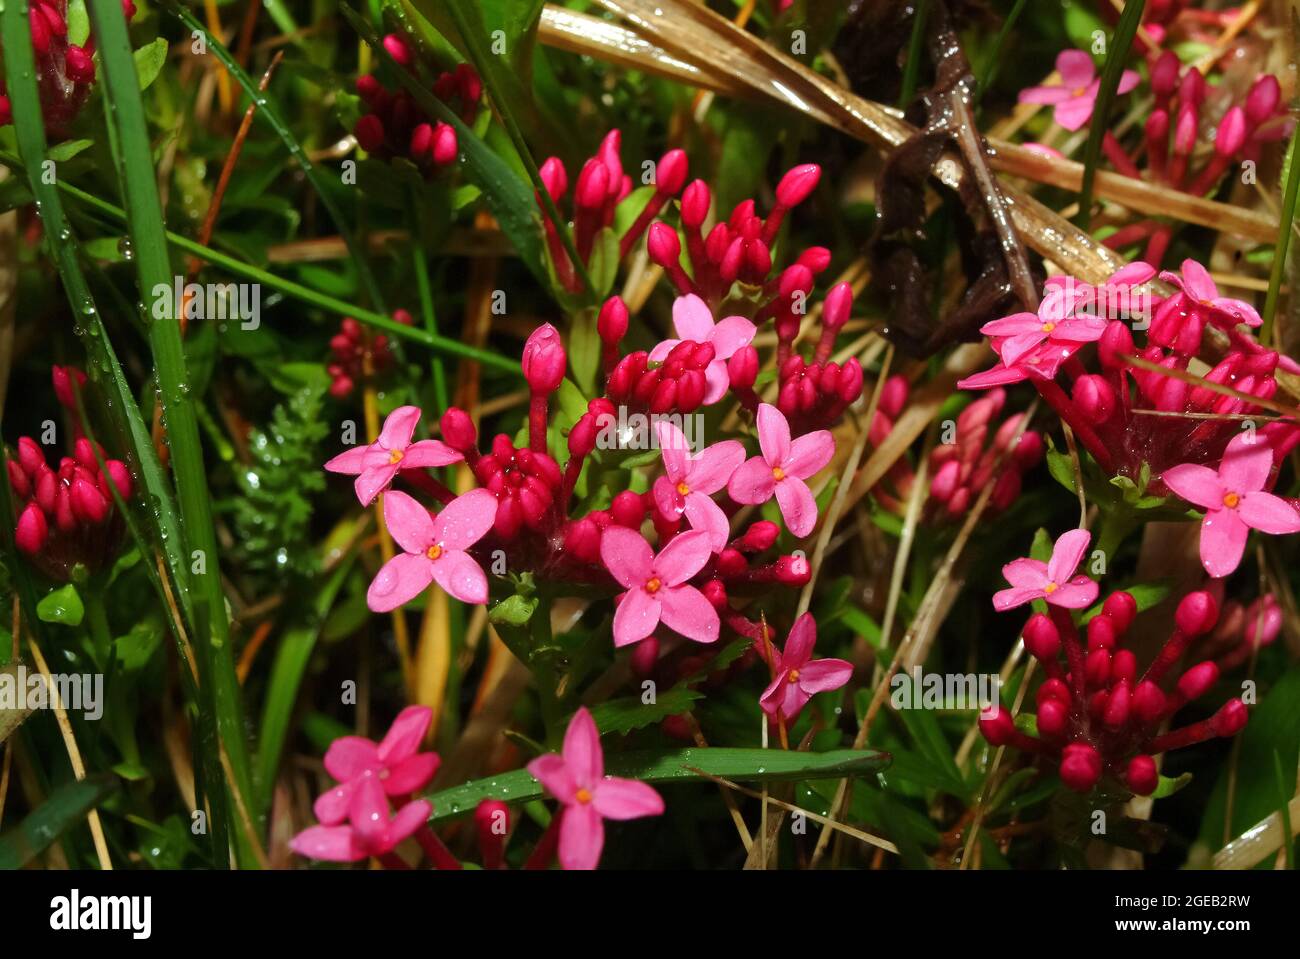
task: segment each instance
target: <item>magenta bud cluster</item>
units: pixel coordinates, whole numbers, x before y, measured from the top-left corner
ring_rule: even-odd
[[[380,333],[370,333],[354,318],[346,317],[341,321],[339,331],[330,340],[331,359],[325,367],[331,379],[329,391],[332,396],[341,399],[351,395],[357,384],[391,369],[395,359],[387,335]],[[410,313],[402,308],[392,313],[393,320],[407,326],[412,325],[414,321]]]

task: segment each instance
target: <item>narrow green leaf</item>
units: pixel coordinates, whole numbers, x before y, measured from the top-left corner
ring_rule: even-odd
[[[1278,238],[1273,254],[1269,284],[1259,335],[1260,343],[1272,344],[1272,331],[1286,265],[1297,203],[1297,197],[1300,193],[1300,164],[1297,160],[1297,144],[1300,140],[1300,127],[1293,134],[1288,148],[1286,165],[1288,172],[1282,206],[1280,213]]]
[[[0,870],[16,870],[24,867],[69,829],[77,825],[95,808],[117,788],[117,780],[109,774],[100,774],[69,783],[56,790],[19,825],[0,837]]]
[[[1079,226],[1086,231],[1090,227],[1092,199],[1097,164],[1100,158],[1104,136],[1108,129],[1110,113],[1129,54],[1131,46],[1140,24],[1146,0],[1127,0],[1110,41],[1100,79],[1100,87],[1094,105],[1084,157],[1084,170],[1079,199]]]

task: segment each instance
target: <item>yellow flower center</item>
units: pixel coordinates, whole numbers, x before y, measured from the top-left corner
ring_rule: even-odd
[[[404,455],[402,450],[395,449],[390,452],[390,456],[389,460],[390,464],[396,464],[402,460]]]
[[[684,481],[677,484],[676,490],[680,495],[685,496],[690,493],[690,489]]]
[[[1236,492],[1227,492],[1223,498],[1223,505],[1229,508],[1235,508],[1239,505],[1240,497]]]
[[[653,577],[647,581],[644,588],[647,592],[652,594],[656,592],[660,589],[662,584],[660,579],[657,577]]]
[[[1054,582],[1049,582],[1044,588],[1044,592],[1049,595],[1056,591],[1059,585]]]
[[[1056,324],[1053,322],[1047,322],[1042,325],[1041,330],[1042,332],[1050,334],[1055,328]]]
[[[584,804],[590,803],[592,799],[592,794],[587,788],[581,788],[576,791],[575,797],[578,802]]]
[[[1085,95],[1088,90],[1088,86],[1080,86],[1073,89],[1072,94],[1075,97],[1081,97]]]
[[[443,549],[440,544],[434,544],[427,549],[426,556],[431,560],[437,560],[442,555]]]
[[[798,669],[790,669],[788,675],[788,682],[792,684],[797,682],[800,674]]]
[[[774,480],[779,481],[783,480],[785,476],[784,470],[780,467],[773,467],[772,472]]]

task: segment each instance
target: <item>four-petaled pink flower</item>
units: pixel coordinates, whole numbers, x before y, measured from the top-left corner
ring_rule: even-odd
[[[1181,464],[1166,470],[1161,477],[1166,486],[1180,497],[1205,509],[1200,539],[1200,555],[1204,568],[1213,578],[1228,576],[1240,563],[1250,528],[1273,534],[1300,532],[1300,513],[1285,500],[1264,490],[1273,466],[1273,452],[1268,442],[1255,435],[1243,433],[1228,444],[1217,472],[1207,467],[1193,464]]]
[[[410,795],[425,786],[436,772],[440,761],[436,752],[420,753],[419,748],[432,720],[432,709],[414,704],[401,711],[380,743],[355,735],[344,736],[334,740],[324,756],[324,768],[339,783],[315,800],[314,811],[317,818],[324,826],[335,826],[354,815],[353,802],[362,783],[372,779],[380,784],[385,795],[395,797]]]
[[[1180,292],[1166,300],[1157,311],[1151,325],[1150,336],[1152,342],[1193,353],[1198,349],[1205,324],[1209,323],[1226,331],[1243,323],[1251,327],[1261,327],[1262,319],[1253,306],[1244,301],[1219,295],[1219,290],[1207,270],[1195,260],[1185,259],[1181,266],[1181,275],[1171,271],[1161,271],[1160,278],[1176,287]]]
[[[853,670],[851,663],[841,659],[811,660],[816,638],[816,623],[811,613],[804,613],[795,622],[786,640],[784,651],[771,650],[773,679],[760,698],[761,708],[771,716],[788,721],[793,720],[813,695],[840,688],[848,682]]]
[[[825,467],[833,455],[835,444],[831,433],[826,430],[811,432],[792,441],[787,419],[774,405],[762,404],[758,408],[757,423],[761,456],[751,458],[738,468],[728,484],[728,493],[735,502],[751,505],[765,503],[775,495],[783,517],[791,533],[797,537],[808,536],[817,521],[817,506],[805,481]]]
[[[568,725],[561,754],[548,753],[528,763],[527,770],[563,805],[559,827],[558,856],[561,867],[567,870],[589,870],[597,868],[604,842],[604,819],[624,820],[663,814],[663,800],[654,789],[642,782],[605,775],[602,750],[595,722],[587,708],[579,708]]]
[[[403,406],[393,411],[387,418],[376,442],[364,447],[354,447],[329,460],[323,467],[330,472],[357,475],[355,490],[362,506],[369,505],[380,492],[386,488],[401,469],[438,467],[461,461],[463,456],[439,440],[410,441],[422,411],[415,406]]]
[[[658,478],[653,488],[656,505],[661,513],[670,518],[676,518],[684,514],[693,529],[709,533],[712,552],[719,552],[725,547],[730,533],[730,525],[726,515],[710,495],[724,488],[745,457],[744,446],[736,440],[721,441],[693,456],[683,432],[670,422],[660,419],[655,424],[657,438],[662,454],[666,475]]]
[[[1093,112],[1100,87],[1092,57],[1088,53],[1077,50],[1064,50],[1056,58],[1056,70],[1063,81],[1058,85],[1030,87],[1020,91],[1019,102],[1053,105],[1055,122],[1069,131],[1077,131],[1087,123]],[[1118,94],[1127,93],[1137,86],[1140,77],[1134,70],[1124,70],[1118,86]]]
[[[1069,609],[1087,608],[1099,594],[1099,585],[1084,574],[1074,575],[1087,550],[1091,537],[1087,530],[1075,529],[1064,534],[1055,542],[1050,559],[1047,563],[1028,558],[1019,558],[1004,566],[1003,573],[1012,588],[1000,591],[993,596],[993,604],[998,611],[1005,611],[1040,598],[1050,604]]]
[[[715,324],[708,306],[697,295],[689,294],[676,299],[673,306],[674,326],[679,338],[662,341],[650,352],[649,359],[656,362],[663,362],[675,346],[683,340],[710,344],[714,350],[714,357],[704,371],[707,387],[703,402],[704,406],[716,403],[724,395],[730,384],[726,361],[739,349],[749,344],[756,332],[754,324],[747,319],[737,316],[726,317]]]
[[[406,494],[394,490],[385,494],[383,505],[385,522],[393,538],[404,551],[387,562],[378,573],[367,591],[367,604],[373,612],[388,612],[416,597],[433,581],[454,597],[466,603],[485,604],[488,597],[488,584],[482,568],[466,551],[492,528],[498,503],[493,493],[483,489],[474,489],[456,498],[435,515]]]
[[[1030,348],[1012,363],[1007,363],[1001,360],[992,367],[958,381],[957,387],[961,389],[985,389],[1014,384],[1031,379],[1053,380],[1064,363],[1082,347],[1083,343],[1053,342],[1048,340]],[[1003,344],[995,338],[989,343],[995,353],[1000,353]]]
[[[1037,314],[1025,312],[1015,314],[986,323],[981,329],[981,333],[997,338],[995,347],[1005,366],[1010,367],[1041,343],[1074,345],[1099,340],[1105,329],[1105,321],[1096,317],[1074,315],[1077,304],[1091,296],[1091,287],[1049,283],[1047,294],[1040,303]]]
[[[382,856],[389,853],[423,826],[432,812],[432,804],[425,800],[414,800],[403,805],[394,816],[382,785],[375,777],[359,781],[351,800],[351,822],[334,825],[318,825],[307,828],[290,840],[289,846],[295,853],[313,859],[338,862],[354,862],[373,856]]]
[[[720,624],[718,613],[699,590],[686,582],[703,568],[712,554],[709,533],[698,529],[678,534],[656,556],[651,546],[637,531],[611,524],[602,534],[600,548],[602,560],[613,577],[626,589],[618,603],[613,622],[614,643],[617,648],[632,644],[650,635],[661,620],[667,627],[696,642],[711,643],[718,639]]]

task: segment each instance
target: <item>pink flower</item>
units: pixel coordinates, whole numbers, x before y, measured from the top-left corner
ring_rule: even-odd
[[[433,581],[454,597],[466,603],[485,604],[488,597],[488,586],[484,571],[466,551],[493,527],[498,500],[485,489],[474,489],[456,498],[435,516],[408,495],[394,491],[385,494],[383,505],[385,522],[394,539],[404,552],[390,560],[379,570],[367,593],[367,604],[373,612],[388,612],[416,597]]]
[[[716,403],[725,393],[730,383],[726,362],[736,351],[749,344],[756,332],[755,324],[740,316],[727,317],[715,324],[711,313],[705,302],[692,293],[675,300],[673,308],[674,327],[680,338],[662,341],[650,353],[649,360],[662,363],[675,346],[683,340],[710,344],[714,350],[714,357],[705,370],[707,387],[703,402],[704,406]]]
[[[323,467],[330,472],[357,475],[354,488],[362,506],[368,506],[382,490],[388,487],[399,470],[445,466],[462,460],[462,455],[438,440],[410,441],[422,411],[416,406],[403,406],[393,411],[387,418],[376,442],[364,447],[354,447],[329,460]]]
[[[402,806],[394,816],[383,787],[375,777],[360,780],[349,804],[351,822],[334,825],[318,825],[307,828],[292,839],[288,845],[296,854],[319,860],[342,862],[352,862],[389,853],[423,826],[432,812],[432,806],[427,800],[414,800]]]
[[[993,596],[993,604],[998,611],[1005,611],[1037,599],[1044,599],[1047,603],[1069,609],[1077,609],[1089,606],[1096,598],[1099,592],[1098,584],[1085,575],[1073,575],[1082,560],[1090,542],[1090,533],[1083,529],[1076,529],[1063,534],[1055,543],[1050,560],[1046,563],[1028,558],[1019,558],[1004,566],[1003,573],[1012,588],[1000,591]]]
[[[681,430],[670,422],[661,419],[655,421],[657,438],[662,453],[666,475],[657,479],[653,488],[655,501],[661,513],[673,519],[684,514],[693,529],[709,532],[711,550],[716,553],[725,548],[730,532],[728,517],[710,495],[724,488],[745,457],[744,446],[736,440],[722,441],[692,456],[686,439]]]
[[[1300,532],[1300,515],[1286,500],[1264,491],[1273,465],[1273,452],[1268,442],[1244,432],[1228,444],[1217,473],[1208,467],[1192,464],[1177,465],[1165,471],[1160,478],[1178,496],[1205,509],[1200,540],[1200,554],[1204,568],[1212,577],[1221,578],[1236,570],[1243,554],[1249,528],[1272,534]]]
[[[437,753],[419,753],[419,748],[432,720],[432,710],[424,706],[408,706],[397,716],[381,743],[357,736],[343,736],[333,741],[324,758],[325,769],[339,784],[320,796],[314,804],[315,815],[322,825],[334,827],[354,815],[353,803],[363,782],[370,780],[378,782],[384,794],[391,797],[406,796],[418,791],[432,779],[440,763]]]
[[[1195,352],[1199,345],[1203,327],[1207,322],[1228,331],[1242,323],[1257,328],[1263,323],[1255,308],[1245,301],[1220,296],[1216,285],[1206,269],[1198,262],[1188,259],[1181,264],[1181,274],[1162,270],[1160,278],[1179,289],[1180,293],[1169,298],[1158,311],[1152,323],[1150,334],[1152,341],[1188,352]]]
[[[636,531],[611,524],[602,535],[600,545],[601,558],[611,574],[627,590],[621,596],[614,618],[613,629],[615,647],[621,647],[638,642],[651,634],[660,621],[682,635],[697,642],[710,643],[718,639],[720,624],[718,613],[698,589],[686,583],[703,568],[712,554],[709,533],[699,530],[678,534],[656,556],[648,542]]]
[[[1054,121],[1069,131],[1077,131],[1087,123],[1092,114],[1100,87],[1092,57],[1088,53],[1077,50],[1064,50],[1056,58],[1056,70],[1061,76],[1061,84],[1026,88],[1019,94],[1019,102],[1054,105]],[[1139,76],[1135,71],[1124,70],[1117,91],[1121,95],[1137,87]]]
[[[783,652],[772,649],[772,669],[774,678],[760,698],[761,708],[771,716],[789,721],[794,719],[814,694],[840,688],[848,682],[853,670],[851,663],[841,659],[810,660],[816,639],[816,623],[811,613],[804,613],[795,622],[787,638]]]
[[[647,783],[604,775],[603,755],[596,725],[589,711],[584,706],[575,713],[566,732],[562,754],[547,753],[528,764],[527,769],[563,806],[559,828],[558,856],[561,867],[567,870],[589,870],[597,868],[604,842],[604,819],[624,820],[662,814],[665,808],[662,799]]]
[[[791,440],[788,421],[777,408],[769,404],[761,404],[758,409],[757,423],[761,456],[751,458],[737,469],[728,484],[728,494],[739,504],[762,504],[775,496],[790,532],[797,537],[808,536],[817,521],[817,507],[809,488],[804,481],[824,468],[834,453],[834,439],[829,431],[819,430]]]
[[[1015,362],[1007,363],[1001,360],[991,368],[960,380],[956,385],[961,389],[984,389],[1022,382],[1030,379],[1053,380],[1063,363],[1082,347],[1082,343],[1055,342],[1048,340],[1038,344],[1016,358]],[[991,348],[997,353],[1002,347],[1001,341],[995,339],[990,342]]]
[[[982,333],[997,338],[998,352],[1005,366],[1011,367],[1023,356],[1045,341],[1051,344],[1079,344],[1098,340],[1105,329],[1105,321],[1091,316],[1073,316],[1077,303],[1091,295],[1091,289],[1086,287],[1054,285],[1049,287],[1047,296],[1041,301],[1037,314],[1022,312],[986,323],[981,329]]]

